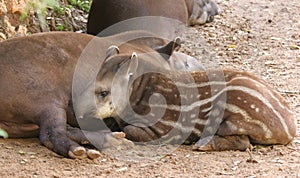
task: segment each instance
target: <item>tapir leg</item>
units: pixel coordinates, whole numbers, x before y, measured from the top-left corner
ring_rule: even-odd
[[[98,148],[105,148],[122,144],[131,144],[133,143],[125,139],[125,134],[121,132],[108,132],[104,131],[94,132],[82,131],[78,128],[74,128],[67,126],[66,121],[66,113],[64,109],[58,108],[54,108],[46,111],[42,114],[40,122],[40,140],[43,145],[57,153],[61,155],[69,157],[74,158],[88,157],[94,159],[100,156],[100,153],[97,151],[84,148],[79,144],[86,144],[93,145]]]
[[[64,109],[55,107],[51,109],[50,108],[42,113],[40,117],[40,136],[39,136],[41,143],[47,147],[48,148],[59,154],[64,156],[73,158],[82,157],[86,155],[86,151],[84,147],[80,146],[80,145],[69,138],[68,139],[67,134],[66,113]]]
[[[194,150],[203,151],[216,151],[235,150],[239,150],[243,151],[250,147],[250,141],[248,137],[248,136],[243,135],[225,136],[218,136],[216,135],[212,137],[212,138],[207,144],[203,145],[202,146],[199,140],[193,147]]]
[[[240,118],[227,118],[226,120],[221,123],[216,134],[211,137],[206,137],[207,141],[205,143],[204,140],[206,139],[200,140],[194,145],[194,149],[196,150],[203,151],[212,151],[239,150],[243,151],[250,147],[250,139],[248,135],[247,130],[243,129],[238,129],[243,127],[242,126],[233,124],[235,120],[236,119],[242,120]]]
[[[112,132],[107,130],[93,131],[84,131],[78,128],[74,128],[69,126],[67,126],[67,136],[74,141],[83,145],[89,145],[95,147],[100,150],[102,150],[108,148],[113,147],[124,144],[128,144],[132,145],[133,143],[125,138],[125,133],[121,132]]]
[[[126,138],[135,142],[147,142],[152,141],[159,138],[155,135],[155,134],[150,128],[146,127],[139,127],[131,125],[128,125],[124,127],[123,130],[125,132],[126,136]]]

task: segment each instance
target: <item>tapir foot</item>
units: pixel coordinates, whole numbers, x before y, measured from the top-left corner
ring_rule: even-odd
[[[126,134],[122,132],[111,132],[110,134],[106,134],[106,138],[105,136],[106,141],[103,146],[103,149],[112,148],[110,147],[125,146],[130,146],[130,147],[134,146],[134,143],[131,141],[125,138]]]
[[[75,158],[73,159],[78,158],[85,158],[87,157],[86,150],[84,147],[80,146],[72,148],[70,148],[70,150],[68,152],[68,156],[71,158]],[[100,152],[99,154],[98,158],[100,156]]]
[[[81,146],[77,147],[71,150],[69,150],[68,155],[69,157],[74,159],[79,158],[86,158],[86,157],[91,159],[95,159],[101,156],[101,153],[99,151],[92,149],[88,149]]]
[[[125,133],[121,132],[113,132],[101,131],[95,132],[83,131],[77,128],[68,127],[66,134],[61,133],[57,133],[49,137],[42,134],[40,135],[40,139],[43,145],[44,145],[57,153],[66,157],[75,158],[73,159],[84,158],[95,159],[101,156],[101,153],[97,150],[103,150],[108,148],[115,147],[122,145],[131,146],[135,144],[125,138]],[[83,145],[96,148],[97,149],[92,149],[84,147]]]
[[[86,158],[95,159],[101,156],[100,152],[98,151],[108,147],[117,146],[121,144],[127,144],[131,142],[125,139],[125,134],[121,132],[99,131],[95,132],[87,131],[83,131],[78,128],[69,127],[66,123],[66,114],[64,110],[60,108],[55,107],[42,113],[40,123],[40,132],[39,137],[41,143],[51,150],[63,156],[73,158]],[[99,150],[89,149],[91,147],[97,148]],[[83,145],[88,146],[84,147]]]
[[[41,134],[40,135],[40,140],[42,144],[51,150],[63,156],[73,158],[84,158],[88,157],[87,154],[87,149],[76,142],[67,137],[65,133],[61,132],[62,133],[52,133],[51,135],[47,135],[43,133]],[[100,153],[97,155],[99,155],[98,158],[100,155]],[[94,159],[94,158],[95,157],[91,158]]]
[[[102,150],[122,145],[127,146],[134,146],[133,142],[130,141],[125,138],[125,133],[121,132],[99,131],[92,132],[88,131],[83,131],[78,128],[74,128],[69,126],[67,128],[67,134],[69,138],[78,143],[82,145],[89,145],[94,147],[98,149],[98,150]],[[87,158],[93,159],[98,158],[100,155],[99,151],[91,149],[86,149],[83,147],[76,147],[78,148],[69,151],[69,157],[74,158],[89,157]],[[85,152],[82,151],[84,150]]]
[[[125,138],[125,133],[121,132],[117,132],[105,131],[105,130],[90,132],[92,131],[83,131],[78,128],[75,128],[68,126],[67,131],[68,129],[68,134],[67,132],[68,137],[77,142],[83,145],[90,145],[95,147],[101,150],[108,148],[115,147],[121,145],[135,145],[130,141]]]
[[[239,150],[243,151],[250,147],[250,141],[248,137],[249,136],[241,135],[237,135],[235,136],[214,136],[206,143],[207,144],[203,143],[203,140],[199,140],[193,147],[193,150],[202,151],[216,151],[235,150]]]

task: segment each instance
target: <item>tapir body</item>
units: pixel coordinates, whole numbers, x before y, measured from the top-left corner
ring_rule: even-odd
[[[87,33],[91,34],[96,35],[106,28],[117,23],[131,18],[147,16],[160,16],[173,19],[180,21],[185,24],[193,25],[202,24],[213,21],[214,16],[220,13],[220,10],[214,0],[166,0],[162,1],[154,0],[109,0],[111,1],[103,0],[94,0],[92,4],[91,9],[89,15],[87,27]]]
[[[107,49],[110,45],[119,43],[118,51],[125,51],[129,52],[136,51],[137,53],[150,52],[155,52],[154,48],[158,50],[162,50],[166,44],[164,40],[154,37],[149,36],[149,32],[128,32],[114,36],[105,38],[99,38],[91,35],[66,32],[51,32],[32,35],[27,37],[16,38],[1,42],[0,51],[0,128],[8,132],[10,138],[39,137],[42,144],[59,154],[68,157],[75,158],[85,156],[95,158],[99,156],[99,152],[82,147],[81,144],[88,144],[92,143],[101,148],[107,147],[119,141],[119,143],[124,141],[124,134],[118,132],[112,133],[105,131],[95,131],[97,128],[92,131],[83,131],[78,128],[78,121],[75,117],[75,113],[76,103],[74,103],[72,93],[72,85],[75,80],[74,76],[74,72],[86,65],[89,66],[82,71],[83,76],[90,73],[94,70],[99,70],[102,59],[111,52]],[[96,64],[89,64],[90,59],[96,61]],[[80,102],[89,103],[94,103],[86,99]],[[88,83],[84,77],[82,81]],[[87,56],[82,62],[82,57]],[[93,65],[97,68],[92,70]],[[91,50],[86,52],[90,46]],[[149,38],[145,38],[148,34]],[[92,111],[84,111],[88,113]]]
[[[154,144],[173,143],[177,144],[186,143],[190,144],[195,143],[195,149],[203,151],[246,150],[252,144],[260,144],[264,145],[279,144],[287,145],[296,135],[295,113],[289,108],[288,104],[280,94],[261,79],[248,72],[227,69],[220,69],[196,71],[186,71],[170,70],[163,67],[159,67],[159,63],[153,63],[153,55],[138,55],[122,54],[118,56],[112,56],[105,61],[98,75],[96,84],[100,94],[105,91],[106,95],[102,97],[97,97],[98,117],[113,117],[127,138],[138,143],[150,143]],[[114,83],[109,79],[114,78]],[[119,86],[124,86],[121,90]]]

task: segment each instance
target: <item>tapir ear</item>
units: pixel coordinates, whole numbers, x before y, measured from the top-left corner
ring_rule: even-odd
[[[129,67],[127,73],[129,77],[130,77],[136,73],[138,66],[138,57],[136,53],[134,51],[131,56],[130,61]]]
[[[182,41],[180,37],[176,37],[174,40],[163,46],[161,46],[154,49],[159,53],[167,60],[169,60],[169,58],[173,53],[173,52],[177,50],[181,47]]]
[[[105,56],[106,59],[116,54],[119,54],[120,51],[118,47],[114,45],[113,45],[109,47],[106,52],[106,58]]]
[[[103,62],[102,64],[101,62],[101,74],[107,72],[109,70],[114,71],[112,72],[117,72],[118,68],[118,63],[116,62],[119,62],[114,60],[111,62],[107,62],[111,59],[110,57],[114,55],[119,54],[119,50],[120,51],[118,47],[114,45],[111,45],[106,51],[105,58]],[[105,64],[106,66],[104,69]],[[101,76],[100,73],[99,76]]]

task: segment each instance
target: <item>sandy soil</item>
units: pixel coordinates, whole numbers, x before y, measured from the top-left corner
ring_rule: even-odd
[[[249,163],[250,155],[246,152],[233,151],[204,153],[191,151],[191,146],[180,146],[172,152],[165,154],[156,151],[155,147],[138,146],[139,156],[145,159],[139,160],[133,156],[131,160],[128,156],[138,153],[134,151],[130,153],[120,152],[113,157],[109,152],[104,153],[99,159],[93,160],[86,159],[78,160],[63,158],[44,147],[40,145],[38,139],[16,139],[0,140],[1,157],[0,162],[0,177],[125,177],[245,177],[249,178],[262,177],[293,177],[300,178],[300,48],[300,15],[299,11],[300,7],[298,0],[283,1],[277,0],[227,0],[218,2],[223,11],[221,15],[215,18],[213,23],[199,27],[190,27],[198,32],[187,34],[187,41],[184,49],[187,53],[200,58],[204,62],[217,64],[223,67],[250,71],[262,77],[285,97],[294,110],[297,117],[298,130],[296,139],[287,146],[258,147],[252,150],[253,161]],[[163,146],[159,150],[171,150],[172,146]],[[199,43],[199,39],[204,39],[205,43]]]

